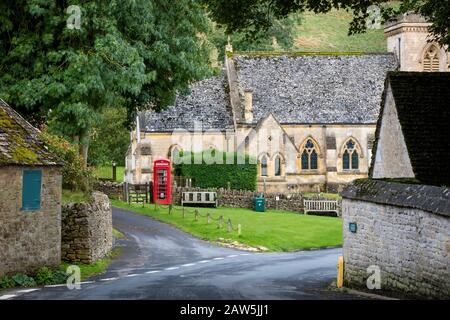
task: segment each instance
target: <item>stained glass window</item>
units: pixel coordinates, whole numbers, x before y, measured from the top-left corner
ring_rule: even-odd
[[[301,169],[305,171],[312,170],[317,170],[318,168],[318,154],[316,150],[316,148],[312,140],[308,139],[304,145],[304,149],[301,156]]]
[[[357,170],[359,167],[359,155],[357,150],[356,149],[356,144],[354,140],[351,139],[346,142],[345,147],[343,154],[342,160],[343,166],[343,170]]]

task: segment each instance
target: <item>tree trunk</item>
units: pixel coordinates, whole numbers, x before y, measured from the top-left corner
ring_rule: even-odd
[[[83,168],[87,168],[88,152],[90,139],[89,130],[85,130],[87,131],[81,133],[81,139],[79,138],[78,146],[79,156],[81,157],[83,165]]]

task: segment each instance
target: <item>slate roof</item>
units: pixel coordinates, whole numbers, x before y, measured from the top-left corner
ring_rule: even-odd
[[[389,72],[386,81],[391,87],[399,120],[413,170],[416,179],[424,184],[442,186],[450,186],[450,140],[449,136],[450,128],[450,72]],[[376,138],[373,153],[375,155],[381,126],[382,111],[377,125]],[[374,158],[372,160],[371,172],[372,172]]]
[[[11,165],[23,165],[42,166],[59,165],[61,164],[57,158],[47,150],[42,140],[38,137],[39,131],[31,125],[22,117],[10,107],[0,98],[0,166]]]
[[[348,185],[342,193],[343,198],[366,201],[375,203],[393,205],[402,207],[419,209],[450,217],[450,188],[446,188],[426,185],[419,185],[398,183],[387,181],[368,179],[359,179]]]
[[[244,89],[253,89],[253,106],[254,122],[258,121],[271,111],[282,124],[308,123],[376,123],[387,71],[393,70],[398,66],[393,54],[341,54],[299,55],[261,56],[242,53],[233,56],[236,67],[238,85],[242,100]]]
[[[201,121],[203,130],[212,129],[222,130],[227,129],[233,129],[233,119],[228,94],[226,91],[227,83],[224,73],[222,75],[203,80],[195,83],[191,86],[191,94],[184,96],[180,94],[176,97],[175,106],[171,106],[161,112],[147,111],[139,113],[140,130],[148,132],[158,132],[171,131],[178,128],[192,131],[194,128],[194,121]]]

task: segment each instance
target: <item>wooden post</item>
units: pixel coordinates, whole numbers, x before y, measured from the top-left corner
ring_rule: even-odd
[[[229,217],[227,224],[227,231],[230,232],[231,232],[232,226],[231,220]]]
[[[219,219],[219,226],[218,227],[219,229],[222,228],[223,220],[223,216],[220,216]]]
[[[172,213],[172,204],[170,204],[169,207],[169,215],[173,214]]]
[[[185,209],[183,205],[182,208],[182,217],[185,218]]]
[[[238,228],[237,226],[238,230],[238,234],[240,237],[241,233],[241,224],[238,224]]]
[[[209,212],[207,215],[207,224],[210,224],[210,221],[211,217]]]
[[[114,160],[112,163],[112,180],[115,181],[116,181],[116,163]]]

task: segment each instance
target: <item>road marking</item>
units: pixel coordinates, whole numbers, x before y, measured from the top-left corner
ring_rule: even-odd
[[[135,277],[139,275],[140,274],[130,274],[128,275],[124,276],[126,277]]]
[[[165,268],[165,270],[175,270],[180,268],[178,267],[168,267],[170,268]]]
[[[182,267],[186,267],[193,266],[196,264],[194,263],[190,263],[182,265]]]
[[[20,290],[16,292],[21,293],[28,293],[33,292],[41,289],[26,289],[24,290]]]
[[[80,284],[91,284],[96,282],[94,281],[87,281],[83,282],[80,282]]]
[[[62,287],[68,285],[66,284],[57,284],[55,285],[47,285],[44,287],[49,288]]]
[[[0,295],[0,300],[6,300],[16,297],[16,295],[2,295],[1,297]]]
[[[230,258],[231,258],[239,256],[234,254],[232,255],[226,256]]]
[[[154,270],[146,272],[146,274],[151,274],[161,272],[160,270]]]
[[[197,262],[199,263],[206,263],[212,261],[210,260],[203,260],[201,261]]]
[[[214,260],[222,260],[225,258],[221,257],[217,257],[217,258],[212,259]]]
[[[244,254],[240,254],[240,256],[248,256],[250,254],[246,253]]]
[[[113,281],[119,279],[117,277],[114,277],[110,278],[100,279],[100,281]]]

